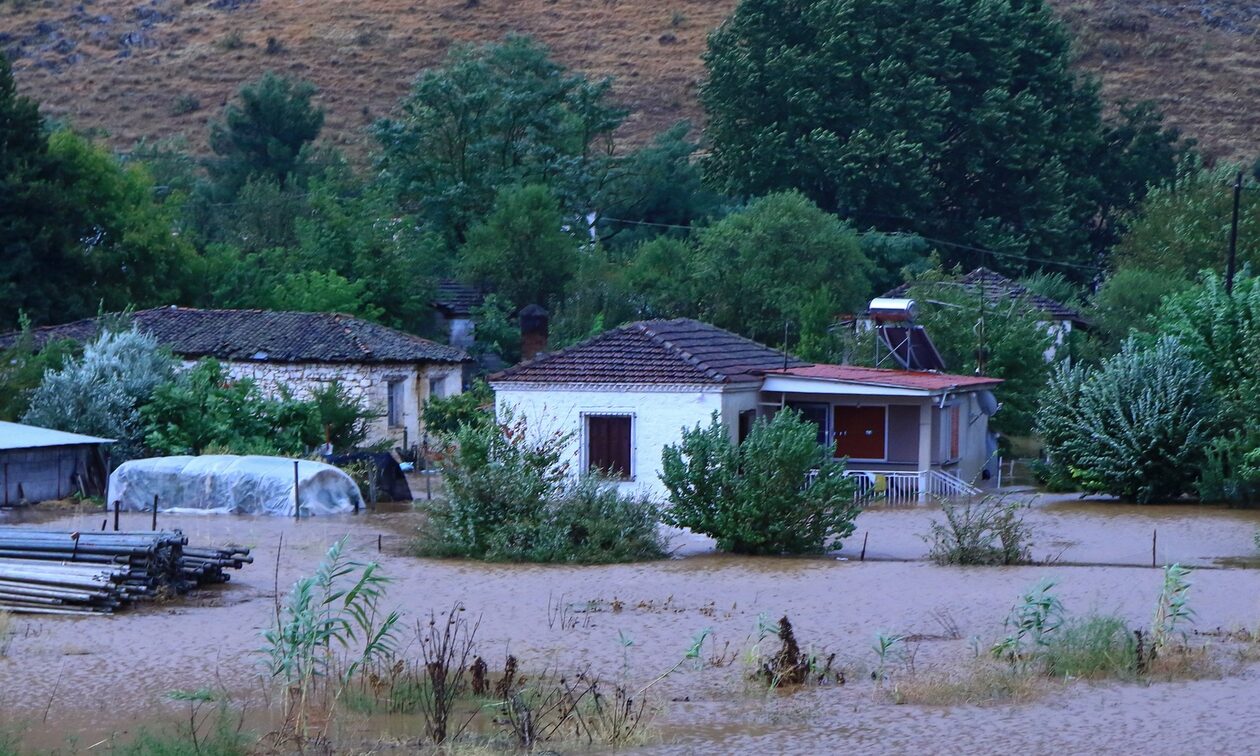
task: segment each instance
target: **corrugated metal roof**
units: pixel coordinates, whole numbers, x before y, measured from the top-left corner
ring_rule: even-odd
[[[8,450],[90,444],[113,443],[114,440],[66,432],[10,422],[0,421],[0,450]]]

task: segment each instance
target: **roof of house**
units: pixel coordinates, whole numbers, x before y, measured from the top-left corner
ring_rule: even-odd
[[[766,371],[766,375],[780,375],[899,388],[933,391],[952,389],[974,389],[995,386],[1002,383],[1001,379],[979,376],[972,376],[920,371],[898,370],[827,364],[815,364]]]
[[[354,364],[436,362],[459,363],[470,359],[464,351],[356,318],[334,313],[285,312],[261,310],[205,310],[172,306],[135,312],[130,316],[138,329],[152,334],[160,344],[180,356],[188,358],[212,357],[223,360],[289,363],[335,363]],[[100,319],[93,318],[33,330],[32,335],[38,347],[53,339],[89,340],[99,332]],[[14,342],[20,333],[0,334],[0,348]]]
[[[470,316],[474,308],[484,303],[485,295],[479,288],[449,279],[439,281],[432,305],[450,316]]]
[[[986,301],[995,302],[1006,300],[1021,300],[1029,302],[1033,308],[1042,313],[1050,320],[1069,320],[1085,326],[1088,322],[1077,310],[1059,302],[1031,291],[1021,284],[984,267],[979,267],[967,274],[956,283],[967,289],[969,293],[976,293],[983,287]],[[888,298],[904,298],[914,284],[904,283],[880,296]]]
[[[0,421],[0,450],[10,450],[92,444],[114,443],[114,440],[66,432],[4,421]]]
[[[764,371],[785,366],[784,353],[712,325],[689,319],[639,321],[606,332],[579,344],[557,352],[542,355],[491,376],[491,381],[537,383],[690,384],[730,384],[759,382]],[[788,356],[785,363],[791,367],[807,364]]]

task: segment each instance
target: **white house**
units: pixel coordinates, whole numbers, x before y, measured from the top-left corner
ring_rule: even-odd
[[[462,392],[462,368],[469,358],[464,351],[349,316],[332,313],[283,312],[260,310],[205,310],[172,306],[136,312],[130,316],[137,329],[151,334],[187,366],[204,357],[218,359],[230,377],[253,379],[265,393],[275,395],[283,389],[300,399],[336,380],[353,396],[381,414],[372,424],[369,441],[385,440],[403,448],[419,443],[423,436],[422,409],[428,399]],[[54,339],[90,340],[100,332],[99,319],[88,319],[33,330],[36,347]],[[17,339],[18,333],[0,335],[0,349]]]
[[[597,468],[621,477],[626,488],[664,499],[665,489],[659,478],[663,447],[678,442],[683,428],[707,423],[716,411],[734,440],[742,440],[758,417],[768,417],[785,407],[793,407],[818,425],[818,442],[849,460],[849,472],[860,480],[861,488],[904,498],[975,492],[968,482],[981,478],[995,446],[988,431],[988,417],[997,409],[989,390],[1001,381],[993,378],[805,363],[715,326],[689,319],[639,321],[605,333],[573,347],[539,357],[491,376],[499,414],[514,413],[540,432],[568,431],[577,438],[570,461],[575,472]]]

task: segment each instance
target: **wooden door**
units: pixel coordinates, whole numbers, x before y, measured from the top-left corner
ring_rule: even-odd
[[[836,457],[848,457],[854,459],[881,460],[886,458],[886,407],[878,406],[855,407],[851,406],[836,406],[834,412],[834,420],[836,451]]]

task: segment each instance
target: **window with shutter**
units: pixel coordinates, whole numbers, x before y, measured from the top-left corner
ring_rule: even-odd
[[[631,436],[632,418],[628,416],[611,416],[591,415],[586,417],[587,459],[588,468],[598,470],[615,478],[630,479],[633,471],[631,461]]]

